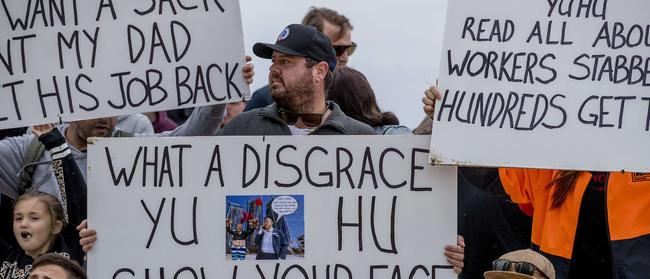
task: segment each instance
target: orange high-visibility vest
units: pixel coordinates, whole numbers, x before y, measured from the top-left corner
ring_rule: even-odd
[[[502,168],[499,171],[501,181],[506,191],[514,202],[532,207],[533,211],[533,219],[531,240],[543,252],[569,260],[571,259],[577,227],[579,213],[584,192],[590,181],[592,175],[588,172],[582,172],[578,179],[574,188],[560,207],[556,209],[551,209],[553,188],[548,187],[559,171],[555,170]],[[636,173],[610,172],[606,187],[606,213],[615,272],[623,272],[627,273],[630,268],[646,272],[644,276],[650,276],[650,173]],[[621,278],[638,278],[633,276]]]

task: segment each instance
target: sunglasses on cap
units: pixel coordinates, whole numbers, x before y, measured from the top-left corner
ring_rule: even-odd
[[[322,113],[300,113],[287,110],[282,108],[278,108],[278,112],[281,119],[288,125],[294,125],[297,121],[299,117],[305,125],[309,127],[315,127],[321,124],[323,117],[329,108],[327,105]]]
[[[350,56],[355,52],[357,45],[357,44],[353,42],[349,45],[333,45],[334,50],[335,48],[336,55],[337,57],[342,55],[347,51],[348,56]]]
[[[518,273],[527,275],[532,276],[534,275],[536,270],[542,275],[546,278],[545,274],[534,265],[528,262],[517,262],[511,261],[504,259],[496,259],[492,263],[493,270],[498,271],[512,271],[511,268],[514,264],[514,271]]]

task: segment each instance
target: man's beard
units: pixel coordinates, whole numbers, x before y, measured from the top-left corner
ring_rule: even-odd
[[[112,136],[115,129],[116,128],[111,129],[109,123],[105,122],[100,122],[92,126],[88,127],[84,127],[77,125],[77,136],[84,142],[86,142],[88,138],[93,137],[108,137]],[[94,131],[94,127],[98,125],[102,125],[108,127],[106,131],[102,133],[95,133]]]
[[[278,105],[280,107],[290,111],[299,112],[309,112],[311,106],[311,102],[314,92],[314,83],[310,73],[307,71],[297,79],[292,85],[287,85],[285,82],[283,88],[274,88],[273,84],[271,83],[269,88],[271,96]],[[272,76],[272,79],[277,78],[281,79],[280,77]]]

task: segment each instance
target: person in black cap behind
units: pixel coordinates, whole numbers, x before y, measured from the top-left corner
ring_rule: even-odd
[[[369,126],[346,116],[335,103],[326,101],[326,89],[332,81],[332,72],[336,66],[337,60],[335,52],[328,37],[313,27],[299,24],[293,24],[286,27],[279,35],[275,44],[261,43],[256,43],[253,48],[254,53],[261,58],[272,59],[269,76],[270,93],[275,103],[266,107],[249,111],[241,114],[219,131],[218,135],[338,135],[345,134],[364,135],[375,135],[374,130]]]
[[[337,59],[336,69],[346,68],[349,58],[355,51],[357,47],[356,43],[352,41],[352,35],[353,27],[348,18],[334,10],[324,7],[311,7],[304,17],[301,23],[309,26],[313,26],[329,38],[336,53]],[[268,83],[251,94],[251,99],[247,102],[243,111],[248,111],[257,108],[268,106],[274,102],[270,95]]]

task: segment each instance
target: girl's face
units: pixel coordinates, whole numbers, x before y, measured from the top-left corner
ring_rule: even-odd
[[[63,225],[61,221],[54,221],[50,213],[46,204],[38,199],[33,198],[21,201],[15,206],[13,216],[13,231],[19,245],[24,250],[26,254],[34,258],[48,251],[54,238],[61,230]]]

